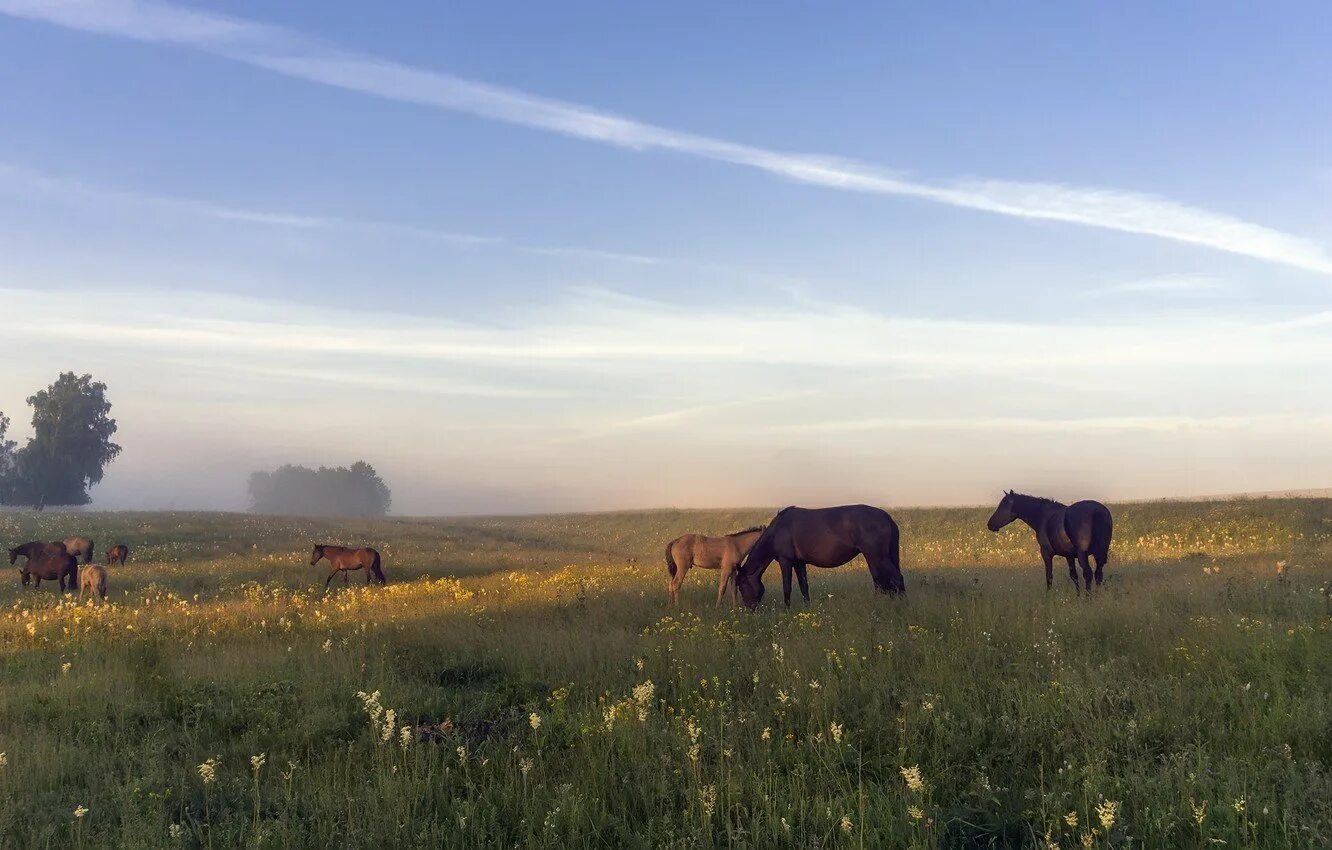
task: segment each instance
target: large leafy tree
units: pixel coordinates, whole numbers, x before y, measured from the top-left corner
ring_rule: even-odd
[[[110,417],[111,404],[106,398],[106,385],[93,380],[91,375],[79,376],[67,371],[53,383],[26,400],[33,409],[33,436],[23,448],[14,453],[11,467],[4,472],[0,498],[5,504],[31,506],[40,509],[48,505],[85,505],[91,500],[87,488],[102,481],[105,467],[119,455],[121,447],[110,440],[117,430],[116,421]]]
[[[252,474],[247,485],[253,512],[269,514],[341,516],[384,516],[391,506],[390,489],[370,464],[359,461],[348,467],[321,467],[317,469],[293,465],[284,465],[270,472],[260,471]]]

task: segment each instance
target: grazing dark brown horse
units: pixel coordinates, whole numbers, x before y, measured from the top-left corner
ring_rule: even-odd
[[[798,578],[802,595],[809,602],[806,565],[833,568],[843,565],[858,555],[864,554],[876,591],[897,594],[906,592],[900,566],[900,535],[898,527],[889,514],[881,509],[864,505],[848,505],[821,509],[789,507],[778,513],[752,547],[737,573],[736,581],[743,601],[749,608],[757,608],[764,593],[762,574],[775,558],[782,569],[784,601],[790,605],[792,572]]]
[[[116,564],[125,565],[129,552],[129,548],[124,544],[118,544],[106,550],[106,561],[107,565]]]
[[[338,546],[319,544],[313,547],[311,565],[316,565],[322,558],[328,558],[331,569],[325,588],[340,571],[343,575],[345,585],[348,581],[348,572],[357,570],[366,569],[366,585],[371,582],[372,575],[381,584],[386,584],[386,579],[381,568],[380,554],[374,548],[362,548],[354,549]]]
[[[720,537],[714,537],[697,534],[685,534],[671,541],[666,548],[665,557],[668,574],[667,587],[670,604],[678,604],[680,587],[691,568],[721,569],[716,604],[720,605],[728,584],[732,587],[732,605],[736,602],[736,589],[732,578],[735,571],[763,530],[764,526],[757,526]]]
[[[1109,509],[1097,501],[1082,501],[1067,505],[1048,499],[1007,491],[986,525],[995,533],[1015,520],[1021,520],[1035,532],[1044,564],[1048,590],[1053,584],[1053,558],[1057,556],[1066,558],[1071,580],[1078,591],[1082,590],[1075,565],[1080,565],[1087,590],[1091,591],[1093,579],[1098,586],[1103,583],[1103,568],[1107,561],[1112,537],[1113,523]],[[1095,561],[1095,570],[1089,563],[1089,557]]]
[[[33,561],[66,554],[65,544],[61,541],[47,543],[36,541],[32,541],[8,550],[11,565],[15,565],[19,556],[27,558],[27,563],[20,570],[23,586],[29,586],[31,579],[31,574],[26,565]]]
[[[95,553],[94,540],[85,537],[78,536],[68,538],[63,541],[67,553],[77,558],[81,557],[85,564],[91,563]]]
[[[58,580],[61,591],[73,591],[77,588],[78,572],[78,563],[76,558],[66,552],[63,542],[47,543],[31,542],[9,550],[11,565],[15,564],[20,555],[28,557],[26,563],[20,568],[23,586],[28,586],[32,577],[36,579],[35,585],[38,589],[42,580]]]

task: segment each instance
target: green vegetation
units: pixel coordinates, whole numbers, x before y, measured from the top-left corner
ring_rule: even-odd
[[[905,601],[873,596],[863,565],[810,573],[815,604],[782,609],[775,568],[765,606],[755,614],[713,607],[715,572],[690,575],[681,609],[666,612],[663,545],[681,531],[725,532],[765,519],[772,511],[659,512],[458,520],[301,520],[213,514],[0,514],[0,539],[11,544],[76,532],[132,548],[129,566],[111,568],[111,605],[60,603],[52,588],[23,591],[13,573],[0,592],[0,845],[8,847],[756,846],[1317,847],[1332,844],[1332,500],[1277,500],[1119,505],[1107,587],[1093,598],[1077,597],[1065,579],[1048,594],[1030,532],[987,533],[984,509],[894,511],[904,532]],[[311,542],[372,544],[383,552],[389,587],[322,590],[325,570],[308,565]]]

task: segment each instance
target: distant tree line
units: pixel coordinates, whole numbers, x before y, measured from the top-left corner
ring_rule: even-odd
[[[105,467],[119,455],[121,447],[110,440],[117,430],[116,421],[109,416],[111,405],[106,398],[106,384],[93,380],[91,375],[76,376],[73,372],[61,373],[55,382],[26,400],[33,409],[32,423],[34,434],[21,449],[6,437],[11,420],[0,412],[0,505],[33,507],[83,505],[91,501],[89,487],[102,481]]]
[[[348,467],[321,467],[316,469],[295,465],[284,465],[270,472],[258,471],[249,476],[248,489],[252,512],[267,514],[321,516],[383,516],[389,511],[391,504],[391,491],[370,464],[359,461]]]

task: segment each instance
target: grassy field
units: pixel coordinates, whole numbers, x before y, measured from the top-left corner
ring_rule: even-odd
[[[684,531],[726,532],[768,518],[772,511],[663,512],[456,520],[323,521],[212,514],[0,514],[0,543],[78,534],[131,545],[131,564],[112,569],[110,605],[63,603],[52,587],[23,590],[12,572],[0,594],[0,847],[766,846],[1324,847],[1332,844],[1332,499],[1118,505],[1108,585],[1093,598],[1077,597],[1065,577],[1047,594],[1032,535],[1019,526],[993,536],[982,527],[988,510],[894,510],[903,530],[907,599],[873,597],[864,565],[811,573],[814,604],[782,608],[775,568],[760,612],[713,608],[715,572],[691,573],[681,609],[665,611],[664,542]],[[311,542],[358,542],[382,549],[389,586],[323,589],[325,570],[308,564]]]

